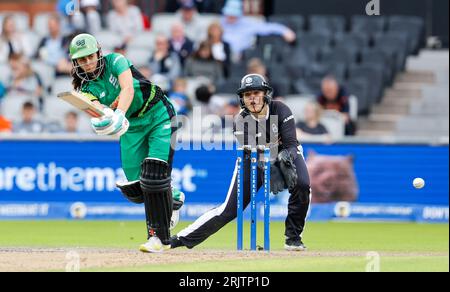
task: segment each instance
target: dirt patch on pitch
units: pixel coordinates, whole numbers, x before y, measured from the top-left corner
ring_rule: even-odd
[[[0,271],[12,272],[15,271],[73,271],[90,269],[94,268],[96,269],[121,267],[123,269],[142,266],[151,265],[183,263],[191,263],[211,261],[221,261],[270,259],[312,257],[364,257],[368,254],[365,252],[315,252],[311,251],[298,253],[299,252],[291,252],[277,251],[268,253],[264,252],[244,252],[222,251],[175,250],[167,252],[163,254],[143,254],[135,250],[113,249],[71,248],[48,249],[46,248],[0,248]],[[448,256],[448,253],[396,253],[381,253],[380,256],[410,257]]]

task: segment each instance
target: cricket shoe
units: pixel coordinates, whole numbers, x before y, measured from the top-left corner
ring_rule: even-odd
[[[288,251],[306,251],[307,249],[307,248],[304,244],[301,239],[289,239],[287,240],[286,240],[284,248]]]
[[[146,243],[141,245],[139,249],[141,252],[146,253],[162,253],[165,251],[170,249],[171,248],[170,244],[165,246],[157,236],[152,236]]]
[[[185,200],[185,195],[183,192],[179,191],[178,194],[173,196],[173,211],[170,223],[170,230],[172,230],[176,227],[179,222],[180,218],[180,210],[184,204]]]

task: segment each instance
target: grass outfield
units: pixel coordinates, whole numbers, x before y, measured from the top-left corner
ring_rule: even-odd
[[[365,271],[370,259],[366,259],[366,253],[372,251],[380,254],[380,271],[449,271],[449,224],[438,225],[383,223],[309,223],[304,239],[310,251],[304,253],[283,253],[284,223],[274,222],[270,225],[273,255],[247,258],[237,257],[208,257],[208,251],[219,251],[223,254],[238,255],[235,251],[236,236],[234,223],[227,226],[203,244],[192,251],[185,249],[176,250],[175,256],[180,256],[179,262],[148,264],[141,262],[137,265],[88,267],[81,270],[86,271]],[[0,222],[0,245],[4,250],[8,248],[79,248],[136,250],[143,241],[144,222],[50,221],[28,222],[13,222]],[[185,262],[183,257],[196,257],[201,252],[204,260],[193,262]],[[133,256],[145,257],[151,262],[153,255],[145,255],[133,254]],[[180,223],[177,230],[187,226],[187,223]],[[262,244],[262,231],[258,242]],[[260,225],[259,231],[263,230]]]

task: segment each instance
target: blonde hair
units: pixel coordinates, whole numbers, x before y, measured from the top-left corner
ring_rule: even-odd
[[[6,24],[9,21],[14,21],[14,16],[11,14],[7,14],[4,18],[2,22],[2,30],[0,36],[0,38],[2,38],[6,40],[7,38],[5,30]]]
[[[212,41],[212,30],[217,28],[218,29],[220,30],[222,37],[224,33],[224,30],[222,26],[219,22],[214,22],[210,24],[207,31],[208,39],[210,41]]]
[[[311,106],[313,109],[318,119],[320,120],[321,116],[322,116],[323,110],[320,104],[314,101],[310,101],[306,103],[306,106]]]

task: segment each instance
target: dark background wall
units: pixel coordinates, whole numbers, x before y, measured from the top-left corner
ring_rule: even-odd
[[[381,6],[381,15],[387,16],[392,15],[409,15],[422,17],[426,23],[426,31],[428,36],[439,36],[448,48],[449,24],[449,0],[380,0]],[[300,14],[307,16],[314,14],[336,14],[343,15],[349,18],[353,15],[364,15],[366,6],[369,0],[299,0],[266,0],[266,14]]]

